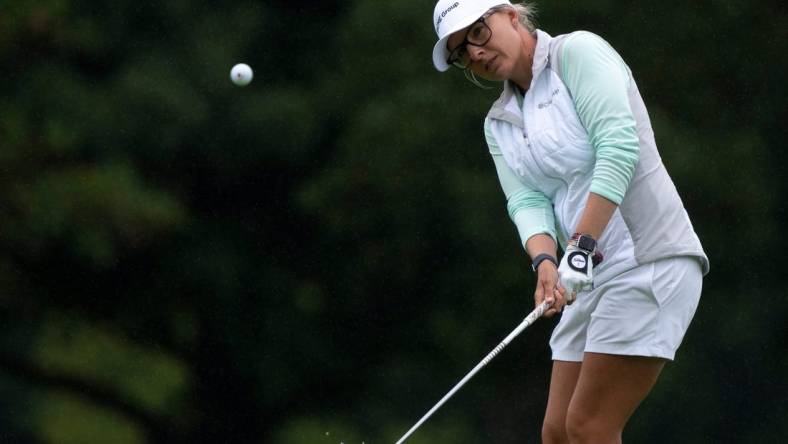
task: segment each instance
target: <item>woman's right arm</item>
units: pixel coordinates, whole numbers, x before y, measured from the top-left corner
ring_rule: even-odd
[[[519,177],[508,165],[503,157],[501,150],[490,128],[490,121],[485,120],[485,136],[489,150],[494,162],[500,183],[507,200],[507,209],[511,219],[516,226],[523,246],[532,260],[541,254],[548,254],[557,259],[557,247],[554,215],[551,201],[541,192],[533,189],[521,181]],[[544,314],[549,317],[561,310],[565,302],[563,289],[558,282],[558,275],[556,265],[548,260],[540,262],[537,272],[537,283],[534,295],[536,305],[540,304],[545,298],[554,300],[553,307]]]

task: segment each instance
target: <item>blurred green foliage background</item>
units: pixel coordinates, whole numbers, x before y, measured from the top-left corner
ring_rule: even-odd
[[[433,0],[338,0],[204,2],[164,1],[0,1],[0,439],[4,443],[379,443],[395,441],[530,311],[533,278],[511,222],[482,135],[482,118],[499,91],[475,88],[457,72],[438,74],[431,65]],[[785,135],[788,16],[783,1],[710,1],[669,3],[596,0],[539,2],[541,28],[554,35],[584,28],[602,35],[621,53],[634,72],[650,112],[662,154],[712,262],[698,313],[679,353],[626,431],[625,441],[640,443],[777,443],[788,438],[786,373],[788,369],[783,227],[788,218],[780,197],[787,195]],[[550,361],[547,340],[556,320],[542,320],[520,337],[413,437],[412,443],[536,443],[546,400]],[[232,64],[243,61],[255,68],[255,81],[245,89],[233,86],[228,77]]]

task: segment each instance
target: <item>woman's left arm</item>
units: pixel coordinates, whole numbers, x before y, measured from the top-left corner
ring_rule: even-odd
[[[595,154],[595,163],[587,201],[575,230],[581,237],[572,236],[558,269],[560,282],[567,291],[567,303],[573,301],[577,293],[592,286],[594,261],[601,259],[596,254],[596,240],[600,239],[617,207],[623,200],[639,159],[639,141],[636,122],[630,106],[629,95],[631,81],[630,72],[619,55],[602,38],[587,32],[579,32],[567,38],[562,49],[560,72],[563,80],[572,96],[578,115],[586,130]]]
[[[564,45],[561,60],[561,76],[572,96],[581,121],[588,132],[589,140],[595,151],[595,164],[587,203],[575,232],[599,239],[618,205],[622,202],[639,159],[639,142],[636,123],[629,103],[630,72],[620,56],[600,37],[588,32],[578,32],[568,38]]]
[[[587,203],[585,207],[580,220],[574,232],[588,235],[595,239],[599,239],[617,207],[617,204],[602,196],[590,191]]]

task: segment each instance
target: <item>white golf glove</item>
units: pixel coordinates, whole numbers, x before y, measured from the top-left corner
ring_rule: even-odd
[[[593,284],[593,269],[601,260],[602,256],[596,250],[596,242],[592,237],[575,234],[569,242],[558,268],[559,280],[566,291],[566,299],[568,304],[574,302],[578,293],[584,290],[592,288]]]

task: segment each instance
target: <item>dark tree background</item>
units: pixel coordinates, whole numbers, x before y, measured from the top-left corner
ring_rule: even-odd
[[[533,282],[482,137],[482,118],[499,91],[475,88],[457,72],[438,74],[431,65],[433,0],[241,1],[234,2],[41,0],[0,2],[0,441],[6,443],[392,443],[513,328],[531,308]],[[712,263],[698,313],[678,355],[624,434],[629,443],[783,443],[788,436],[785,404],[788,367],[783,225],[788,219],[781,197],[787,195],[785,134],[788,15],[783,1],[642,2],[597,0],[542,2],[539,25],[554,35],[584,28],[603,35],[631,65],[649,108],[664,161],[676,183]],[[414,436],[412,443],[536,443],[545,404],[550,361],[547,341],[555,320],[541,320],[519,338]],[[255,68],[255,81],[245,89],[233,86],[228,77],[232,64],[243,61]]]

